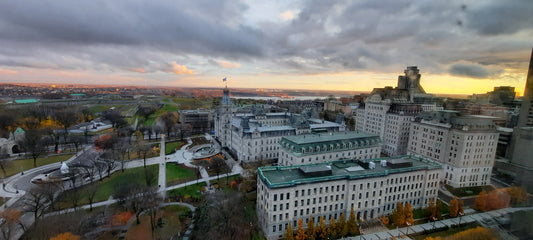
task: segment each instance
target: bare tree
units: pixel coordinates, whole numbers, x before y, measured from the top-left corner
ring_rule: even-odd
[[[10,165],[11,167],[11,162],[9,158],[9,156],[6,149],[0,147],[0,168],[2,171],[5,178],[6,176],[6,170]]]
[[[4,222],[0,227],[0,231],[2,235],[2,239],[8,240],[12,239],[13,232],[15,231],[17,226],[21,227],[23,231],[24,229],[25,231],[24,226],[20,220],[21,216],[21,212],[18,210],[8,208],[1,212],[0,213],[0,218],[4,220]]]
[[[32,213],[35,220],[35,225],[39,224],[38,223],[39,218],[43,215],[44,211],[48,205],[49,203],[42,189],[37,188],[33,188],[28,191],[28,192],[24,197],[24,203],[26,207],[26,211]]]
[[[219,180],[219,174],[227,171],[228,167],[224,160],[222,158],[218,157],[213,157],[211,161],[210,168],[214,170],[217,176],[217,180]]]
[[[197,165],[194,169],[194,172],[197,182],[198,185],[198,181],[201,177],[201,173],[199,165],[198,167]]]
[[[39,185],[40,190],[44,195],[47,201],[50,205],[51,211],[55,210],[56,198],[58,191],[62,190],[62,186],[57,182],[52,182],[48,183]]]
[[[19,141],[19,143],[23,148],[23,149],[31,155],[33,159],[34,167],[36,167],[36,161],[37,159],[44,150],[44,145],[42,139],[43,134],[40,130],[31,129],[27,130],[23,139]]]
[[[143,141],[142,139],[137,141],[136,146],[139,157],[142,157],[143,159],[143,165],[145,169],[146,167],[146,157],[153,151],[150,144],[144,140]]]
[[[129,139],[123,138],[119,140],[119,141],[116,145],[116,149],[118,150],[121,157],[121,172],[124,172],[124,167],[126,155],[131,151],[131,145],[128,140]]]
[[[164,125],[168,137],[170,137],[170,134],[173,128],[177,122],[178,121],[178,117],[176,113],[171,112],[167,112],[160,116],[160,119]]]
[[[85,193],[89,202],[90,207],[90,211],[94,210],[92,205],[96,196],[96,195],[98,191],[98,186],[96,185],[92,185],[85,187],[83,190]]]
[[[56,121],[60,123],[64,127],[63,136],[65,144],[67,143],[68,129],[70,127],[78,122],[80,117],[77,111],[71,111],[74,109],[61,109],[63,110],[56,111],[53,117]]]

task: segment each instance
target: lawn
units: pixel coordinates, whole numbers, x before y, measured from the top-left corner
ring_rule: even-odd
[[[81,192],[80,202],[79,205],[83,205],[89,203],[86,190],[92,185],[96,185],[97,191],[95,196],[93,202],[98,202],[107,200],[112,194],[114,190],[114,185],[121,182],[128,181],[133,181],[137,182],[141,184],[145,184],[144,171],[143,167],[136,168],[126,169],[123,174],[120,170],[110,175],[112,177],[106,178],[102,181],[96,181],[92,184],[84,186],[77,190]],[[61,208],[66,208],[71,207],[70,202],[64,198],[66,194],[62,194],[58,199],[60,203]],[[146,170],[153,172],[156,179],[158,173],[159,167],[158,165],[149,165]],[[155,186],[157,183],[157,178],[152,185]]]
[[[172,163],[167,163],[166,166],[166,181],[168,186],[177,185],[177,184],[191,180],[195,180],[195,175],[194,170],[186,167],[185,166]]]
[[[479,194],[482,190],[489,192],[493,190],[495,189],[493,187],[489,185],[485,186],[465,187],[461,188],[453,188],[453,187],[449,185],[445,185],[446,189],[454,195],[458,197],[475,196]]]
[[[167,197],[170,198],[178,198],[183,197],[188,198],[185,196],[193,197],[198,199],[202,197],[200,191],[202,187],[206,186],[206,182],[201,182],[199,183],[180,188],[171,190],[167,192]]]
[[[11,161],[10,164],[6,169],[6,174],[3,176],[5,177],[14,175],[18,173],[22,170],[27,171],[25,170],[32,169],[33,167],[33,158],[26,158],[28,159],[23,159],[15,160]],[[63,155],[57,155],[37,158],[37,167],[49,164],[68,160],[70,158],[74,155],[72,154],[65,154]]]
[[[175,153],[176,149],[179,148],[184,145],[184,142],[182,141],[177,141],[173,142],[166,142],[165,145],[165,151],[166,155],[172,154]]]
[[[210,184],[216,187],[217,184],[218,186],[218,188],[225,192],[227,192],[231,190],[230,188],[231,182],[235,180],[241,182],[239,181],[243,179],[242,178],[240,174],[237,174],[232,176],[226,177],[227,176],[222,177],[222,175],[219,180],[212,180],[211,179]]]
[[[174,141],[172,142],[166,142],[165,145],[165,154],[168,155],[175,153],[176,149],[179,148],[184,145],[184,142],[182,141]],[[160,145],[160,143],[154,143],[152,148],[155,147],[158,149],[159,149]],[[157,150],[157,157],[159,154],[159,150]]]
[[[156,228],[154,232],[154,239],[171,239],[179,233],[182,237],[192,221],[192,213],[190,209],[186,207],[177,205],[171,205],[173,206],[168,206],[159,210],[158,211],[156,218],[157,219],[161,218],[161,226]],[[139,225],[135,224],[132,225],[126,234],[126,239],[132,239],[130,240],[141,239],[151,239],[150,220],[149,216],[143,214]]]

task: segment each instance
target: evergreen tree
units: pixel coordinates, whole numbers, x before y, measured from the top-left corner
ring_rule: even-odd
[[[294,240],[294,235],[290,221],[289,224],[286,230],[285,236],[285,240]]]
[[[306,233],[305,235],[305,230],[303,228],[303,220],[300,218],[298,221],[298,227],[297,234],[295,238],[295,240],[306,240],[307,238]]]
[[[355,218],[355,213],[353,208],[352,206],[350,213],[349,218],[347,222],[348,235],[352,236],[356,235],[358,233],[358,229],[357,224]]]
[[[307,225],[307,234],[306,234],[308,239],[313,240],[316,238],[316,233],[314,223],[313,217],[311,214],[308,222]]]

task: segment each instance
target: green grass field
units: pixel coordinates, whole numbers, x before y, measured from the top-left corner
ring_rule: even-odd
[[[33,158],[28,158],[26,159],[14,160],[9,163],[6,169],[6,174],[2,173],[4,177],[11,176],[21,172],[21,169],[25,171],[33,168]],[[67,154],[63,155],[58,155],[42,157],[37,158],[37,167],[49,164],[68,160],[70,158],[74,155],[72,154]]]
[[[170,163],[169,162],[166,166],[166,181],[169,186],[178,184],[184,182],[188,181],[195,180],[195,176],[194,171],[195,170],[187,168],[181,165]]]
[[[118,171],[114,173],[108,178],[106,178],[102,181],[96,181],[90,185],[97,185],[97,191],[95,196],[93,202],[98,202],[107,200],[112,194],[114,190],[114,185],[120,182],[127,181],[134,181],[144,185],[145,184],[144,169],[143,167],[136,168],[126,169],[124,173]],[[80,205],[88,204],[89,203],[86,190],[92,186],[88,185],[79,189],[81,196]],[[64,198],[64,194],[57,200],[60,202],[61,208],[67,208],[71,207],[69,202]],[[152,171],[155,175],[153,175],[157,178],[158,171],[159,167],[158,165],[150,165],[146,167],[148,171]],[[157,179],[153,182],[152,186],[155,186],[157,183]]]
[[[193,197],[199,198],[202,196],[200,192],[201,188],[207,184],[204,182],[199,182],[201,183],[191,185],[184,187],[176,189],[171,190],[167,192],[167,197],[170,198],[180,196],[185,196],[187,195]]]

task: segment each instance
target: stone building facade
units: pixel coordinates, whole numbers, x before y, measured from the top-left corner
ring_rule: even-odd
[[[312,214],[314,223],[318,221],[321,216],[328,220],[332,218],[339,219],[342,213],[347,219],[353,207],[357,219],[369,219],[392,213],[398,202],[409,203],[415,208],[420,208],[426,206],[429,200],[437,197],[439,180],[442,170],[441,165],[426,159],[409,156],[400,156],[394,158],[378,159],[362,161],[352,160],[340,160],[319,164],[282,167],[264,167],[258,169],[257,194],[257,201],[256,210],[259,223],[268,239],[278,239],[282,238],[289,223],[293,226],[297,226],[298,219],[302,219],[305,226]]]
[[[495,125],[492,117],[475,115],[464,116],[460,116],[457,111],[443,110],[435,112],[421,114],[417,120],[411,124],[411,133],[409,141],[409,154],[420,156],[431,159],[438,162],[443,165],[443,169],[442,182],[453,187],[482,186],[490,184],[490,179],[498,142],[499,134]]]
[[[280,142],[280,154],[278,162],[280,165],[287,166],[306,164],[314,164],[332,161],[342,158],[357,159],[371,159],[379,157],[381,148],[381,141],[379,136],[365,133],[345,131],[325,134],[308,134],[304,135],[283,137]]]

